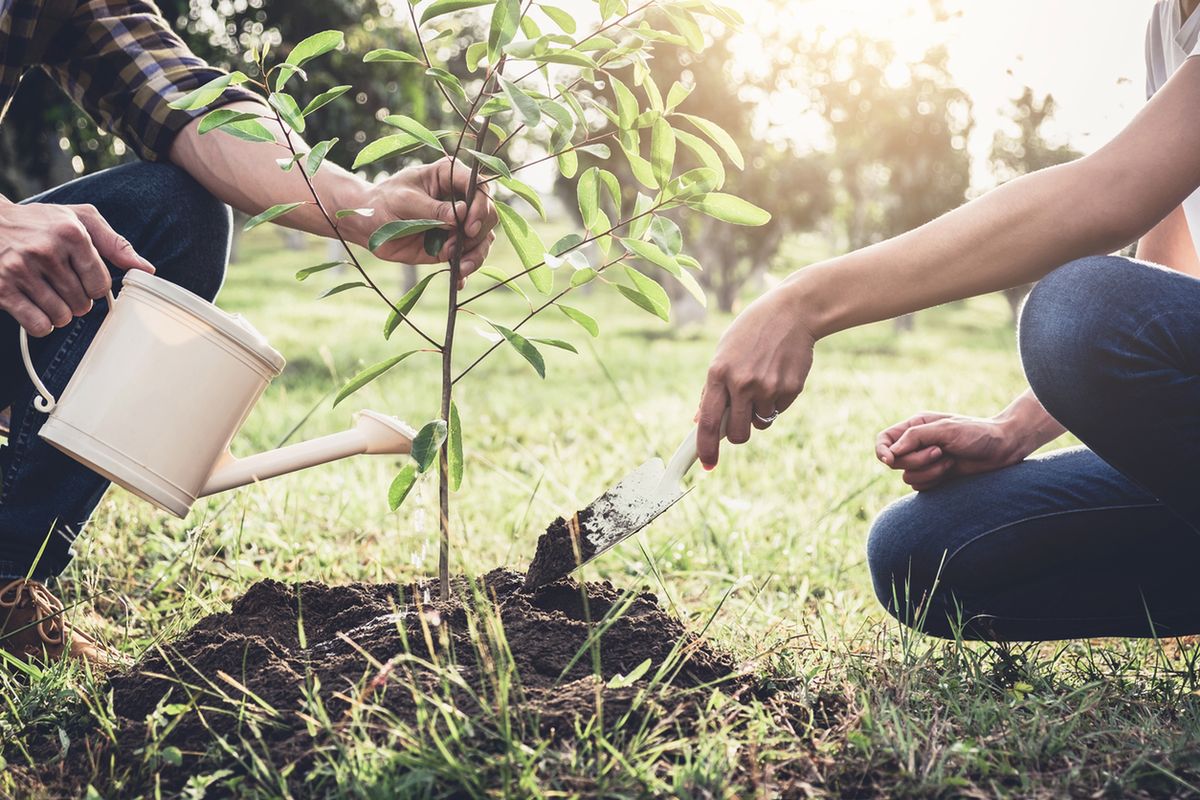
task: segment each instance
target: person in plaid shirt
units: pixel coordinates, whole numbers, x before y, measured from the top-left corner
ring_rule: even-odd
[[[126,142],[142,161],[95,173],[20,202],[0,196],[0,409],[11,407],[11,435],[0,455],[0,647],[21,658],[71,656],[105,667],[118,657],[111,650],[64,622],[61,604],[43,583],[62,572],[72,556],[72,546],[108,485],[106,480],[50,447],[37,436],[45,415],[33,408],[34,389],[23,368],[17,345],[19,325],[35,337],[31,357],[51,392],[62,391],[108,309],[93,302],[119,286],[122,272],[133,269],[151,271],[211,301],[221,286],[229,252],[232,207],[253,215],[277,203],[304,199],[308,191],[298,171],[280,172],[271,149],[230,136],[198,136],[198,119],[208,112],[172,110],[170,103],[222,74],[189,51],[150,0],[0,0],[0,124],[25,71],[43,68],[104,129]],[[324,201],[336,208],[371,208],[374,215],[345,217],[340,231],[349,241],[365,246],[372,230],[392,219],[434,218],[453,222],[455,208],[439,198],[465,193],[468,170],[455,169],[453,190],[449,160],[403,170],[375,185],[328,163],[313,180]],[[490,202],[473,204],[466,228],[470,240],[462,243],[464,273],[478,269],[489,251],[497,218]],[[419,235],[394,241],[376,253],[384,259],[408,263],[428,263]],[[317,208],[306,204],[284,218],[287,225],[318,234],[330,233]],[[261,98],[232,86],[213,105],[263,111]],[[452,239],[441,252],[444,257],[457,243]]]

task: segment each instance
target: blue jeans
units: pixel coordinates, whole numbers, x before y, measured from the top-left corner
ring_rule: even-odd
[[[33,408],[35,392],[23,366],[18,347],[18,326],[12,317],[0,311],[0,409],[12,405],[11,437],[0,453],[0,579],[31,575],[43,579],[59,574],[72,558],[72,546],[107,488],[108,481],[46,444],[37,435],[47,416]],[[95,206],[111,227],[131,242],[135,250],[156,266],[158,275],[210,300],[215,297],[222,283],[228,258],[231,230],[231,212],[182,170],[166,164],[131,163],[76,180],[24,201],[28,203],[87,204]],[[42,339],[31,339],[31,355],[40,376],[52,393],[59,396],[79,363],[107,311],[107,303],[97,302],[91,312]],[[113,269],[114,290],[119,292],[121,272]],[[130,372],[140,368],[132,362]]]
[[[1036,457],[992,473],[958,479],[931,491],[909,495],[884,510],[873,525],[868,542],[868,559],[877,596],[901,622],[938,636],[1011,641],[1110,636],[1171,636],[1200,633],[1200,280],[1142,262],[1119,257],[1092,257],[1073,262],[1048,275],[1032,292],[1022,314],[1019,331],[1020,355],[1031,386],[1046,410],[1087,445]]]

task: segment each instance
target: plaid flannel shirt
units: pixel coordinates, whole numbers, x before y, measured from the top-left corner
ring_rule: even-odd
[[[0,0],[0,124],[25,71],[39,65],[105,130],[123,139],[142,159],[165,160],[172,140],[184,126],[207,111],[178,111],[167,104],[224,73],[193,54],[171,28],[151,0]],[[237,100],[258,99],[251,93],[231,86],[210,108]]]

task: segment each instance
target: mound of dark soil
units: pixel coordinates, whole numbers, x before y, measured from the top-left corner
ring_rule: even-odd
[[[527,592],[520,573],[497,569],[473,584],[461,579],[453,582],[450,601],[439,601],[437,581],[405,585],[348,584],[258,582],[226,612],[206,617],[180,639],[149,652],[131,671],[111,678],[113,708],[120,722],[119,750],[110,756],[144,764],[146,742],[179,749],[184,764],[160,763],[158,779],[177,786],[188,776],[188,758],[214,752],[217,736],[234,743],[254,735],[278,766],[306,763],[328,734],[312,731],[313,705],[305,701],[316,686],[328,719],[336,729],[368,707],[383,720],[418,725],[418,709],[426,696],[449,699],[472,720],[477,735],[486,738],[498,723],[495,701],[501,674],[511,675],[510,699],[518,734],[529,740],[573,737],[577,722],[595,717],[600,706],[605,726],[636,726],[663,720],[686,729],[708,699],[712,683],[735,697],[752,687],[737,673],[732,659],[692,635],[648,593],[623,594],[606,582],[583,585],[566,578]],[[649,659],[650,667],[635,680],[610,683],[614,676],[627,676]],[[634,700],[666,663],[651,698]]]

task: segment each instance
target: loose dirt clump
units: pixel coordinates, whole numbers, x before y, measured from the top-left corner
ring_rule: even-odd
[[[580,584],[566,578],[526,592],[521,574],[501,568],[474,582],[453,580],[450,601],[440,602],[437,581],[398,585],[258,582],[226,612],[208,616],[176,641],[150,650],[132,670],[111,678],[112,705],[120,730],[114,745],[97,737],[86,749],[92,764],[98,756],[144,765],[147,745],[184,754],[183,764],[159,763],[155,780],[180,787],[199,756],[221,759],[216,741],[260,743],[257,749],[280,768],[294,764],[297,776],[340,726],[350,726],[367,709],[378,718],[371,728],[384,738],[396,725],[422,725],[419,711],[432,697],[451,702],[471,720],[476,735],[485,739],[500,727],[500,713],[525,741],[561,741],[603,709],[603,725],[634,728],[662,720],[685,731],[707,702],[714,684],[733,697],[753,691],[750,681],[739,674],[731,657],[692,635],[647,592],[624,594],[607,582]],[[319,694],[327,724],[316,726],[312,694]],[[60,764],[61,779],[70,781],[71,765]],[[612,682],[637,670],[636,680]],[[495,701],[501,692],[509,693],[506,704]]]
[[[596,554],[596,547],[586,534],[592,511],[588,508],[577,513],[570,519],[558,517],[538,539],[534,558],[527,571],[523,586],[524,590],[532,590],[566,576],[581,564],[591,559]]]

